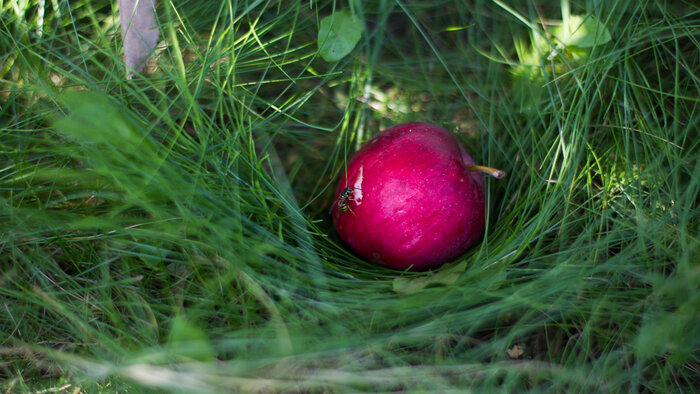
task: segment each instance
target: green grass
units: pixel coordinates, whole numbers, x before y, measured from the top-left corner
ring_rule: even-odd
[[[348,3],[293,1],[160,2],[158,8],[162,45],[146,76],[127,80],[121,56],[118,17],[110,1],[47,2],[39,31],[39,2],[0,1],[0,384],[9,393],[50,390],[71,392],[212,391],[391,391],[395,390],[612,391],[690,392],[700,383],[700,242],[698,236],[700,88],[700,9],[687,2],[624,1],[526,2],[351,1],[366,23],[364,35],[351,55],[336,63],[326,63],[317,54],[316,34],[320,19]],[[357,146],[392,123],[421,120],[436,123],[458,134],[477,161],[507,171],[505,179],[488,181],[489,222],[485,238],[461,258],[431,273],[401,273],[371,265],[347,251],[334,233],[328,213],[339,173]],[[592,14],[611,32],[612,40],[581,56],[561,46],[537,53],[530,43],[548,35],[542,21],[562,20],[562,7],[577,15]],[[400,294],[393,290],[396,277],[430,283],[433,274],[453,279]],[[508,356],[518,345],[524,350],[518,359]]]

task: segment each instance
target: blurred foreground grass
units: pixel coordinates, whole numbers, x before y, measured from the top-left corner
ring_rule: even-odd
[[[146,76],[127,80],[121,60],[118,19],[110,1],[0,2],[0,380],[7,391],[61,390],[66,391],[294,391],[417,390],[690,391],[699,384],[700,326],[698,211],[699,42],[700,9],[686,3],[598,1],[546,5],[527,2],[350,2],[365,21],[364,35],[351,55],[333,64],[319,59],[315,40],[320,19],[346,3],[287,1],[166,2],[157,6],[163,40]],[[486,238],[460,259],[432,273],[400,273],[369,265],[346,251],[333,232],[327,213],[338,174],[354,148],[391,123],[421,120],[439,124],[457,133],[478,161],[507,171],[508,177],[489,184],[489,224]],[[554,33],[563,14],[595,16],[612,40],[583,48],[558,44]],[[400,277],[404,292],[393,291]]]

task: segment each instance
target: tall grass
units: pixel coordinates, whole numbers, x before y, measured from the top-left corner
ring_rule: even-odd
[[[688,3],[597,1],[548,4],[525,2],[350,2],[366,23],[365,35],[351,55],[337,63],[326,63],[317,55],[316,36],[319,18],[351,5],[341,2],[272,1],[162,2],[157,9],[163,41],[145,76],[127,79],[120,53],[118,17],[110,1],[30,2],[0,1],[0,375],[6,390],[121,391],[298,391],[415,390],[690,391],[699,384],[700,326],[698,211],[699,42],[700,9]],[[376,132],[393,123],[419,120],[437,123],[457,133],[477,161],[506,170],[507,178],[488,182],[488,229],[483,241],[457,260],[431,273],[396,272],[367,263],[346,250],[333,231],[328,213],[336,180],[354,150]],[[561,17],[562,5],[572,13],[596,15],[614,39],[578,59],[553,46],[524,63],[515,48],[535,51],[531,43]],[[399,277],[410,291],[394,291]]]

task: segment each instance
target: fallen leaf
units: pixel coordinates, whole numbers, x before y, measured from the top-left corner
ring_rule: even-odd
[[[507,350],[508,356],[513,359],[517,359],[521,357],[524,353],[524,348],[520,345],[514,345],[512,348]]]
[[[562,25],[554,27],[552,30],[553,35],[566,46],[574,46],[580,48],[589,48],[607,43],[611,40],[611,34],[604,24],[591,15],[584,16],[572,15],[565,21],[563,21]]]
[[[124,43],[124,50],[127,73],[130,77],[135,73],[141,72],[146,64],[146,61],[154,49],[158,41],[159,31],[155,15],[155,0],[118,0],[121,25],[122,36]]]
[[[321,57],[328,62],[334,62],[340,60],[351,52],[361,37],[364,30],[364,24],[362,20],[355,15],[347,11],[338,11],[333,14],[323,18],[320,23],[318,35],[318,44]]]

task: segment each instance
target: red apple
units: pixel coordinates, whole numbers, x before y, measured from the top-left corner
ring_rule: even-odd
[[[405,123],[393,126],[374,136],[354,155],[340,181],[331,210],[334,225],[341,239],[360,255],[371,261],[396,269],[426,270],[456,258],[483,236],[485,224],[484,189],[483,171],[499,178],[504,175],[502,171],[476,165],[459,141],[445,129],[428,123]]]

